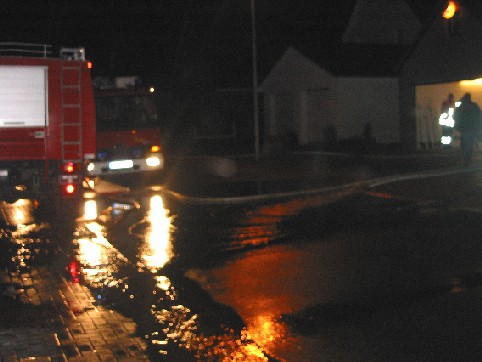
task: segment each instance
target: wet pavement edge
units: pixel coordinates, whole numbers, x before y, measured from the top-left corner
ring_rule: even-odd
[[[15,299],[10,304],[12,316],[8,315],[9,311],[3,311],[3,322],[0,331],[0,358],[1,362],[32,361],[148,361],[146,354],[146,342],[136,334],[136,324],[131,320],[112,310],[96,305],[94,297],[88,288],[78,283],[70,282],[50,266],[31,267],[28,272],[14,274],[3,271],[0,275],[0,284],[6,286],[11,285],[10,292]]]

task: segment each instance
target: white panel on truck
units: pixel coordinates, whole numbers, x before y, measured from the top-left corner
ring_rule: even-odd
[[[0,128],[31,127],[42,127],[48,125],[47,88],[47,67],[39,66],[0,66]]]

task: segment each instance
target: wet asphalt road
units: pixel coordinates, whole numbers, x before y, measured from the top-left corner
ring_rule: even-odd
[[[71,230],[62,230],[63,235],[70,232],[72,236],[61,251],[76,254],[84,267],[82,279],[95,293],[100,303],[133,317],[138,324],[140,334],[147,336],[152,360],[222,360],[225,356],[242,361],[280,360],[295,361],[479,360],[482,351],[480,318],[482,249],[480,245],[480,174],[469,174],[391,183],[360,193],[342,195],[338,198],[323,195],[236,205],[191,205],[177,201],[160,190],[143,190],[116,198],[97,198],[80,204]]]
[[[479,274],[481,257],[479,215],[474,205],[479,194],[479,174],[469,174],[388,184],[362,193],[344,197],[336,202],[325,196],[243,205],[180,205],[166,199],[171,219],[172,260],[157,272],[164,274],[168,270],[182,271],[182,277],[170,285],[175,290],[186,291],[185,283],[191,283],[182,305],[199,316],[196,332],[207,330],[223,338],[222,352],[217,348],[198,358],[205,361],[211,352],[239,356],[239,360],[260,360],[267,358],[290,361],[361,360],[477,360],[481,351],[478,343],[482,330],[478,324],[480,295]],[[112,238],[112,243],[128,253],[129,247],[123,244],[125,229],[120,228],[120,234]],[[222,333],[215,327],[220,321],[228,322],[236,334]],[[165,321],[171,321],[172,309],[162,308]],[[209,338],[196,345],[195,349],[205,350],[203,343],[212,344]],[[183,313],[176,312],[176,321],[190,319]],[[164,346],[175,344],[167,332]],[[162,279],[175,280],[167,273]]]

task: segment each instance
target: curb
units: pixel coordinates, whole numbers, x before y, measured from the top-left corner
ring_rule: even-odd
[[[182,194],[163,187],[162,191],[167,195],[183,203],[199,205],[206,204],[216,204],[220,205],[227,204],[242,204],[252,202],[259,202],[263,201],[298,197],[317,196],[330,193],[335,193],[345,191],[352,193],[366,189],[372,189],[390,183],[433,177],[438,177],[458,174],[478,172],[482,171],[481,165],[466,167],[457,167],[404,174],[385,176],[368,180],[352,182],[338,186],[331,186],[313,189],[280,193],[227,197],[196,197]]]
[[[322,195],[323,194],[340,192],[350,190],[358,190],[366,188],[366,181],[359,181],[338,186],[334,186],[298,191],[253,195],[244,196],[222,197],[196,197],[183,194],[167,189],[161,190],[166,194],[174,198],[181,202],[188,204],[240,204],[252,202],[257,202],[275,199],[281,199],[297,197]]]

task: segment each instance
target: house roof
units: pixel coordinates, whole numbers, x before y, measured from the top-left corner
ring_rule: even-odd
[[[304,43],[299,46],[291,44],[306,56],[334,75],[343,76],[367,76],[390,77],[397,76],[399,62],[403,55],[409,48],[410,44],[422,28],[420,19],[425,19],[429,13],[428,9],[432,9],[434,3],[420,0],[401,0],[394,2],[358,0],[350,10],[350,15],[346,20],[341,40],[318,47],[313,47]],[[373,25],[373,23],[377,19],[381,20]],[[404,21],[407,17],[411,18]]]
[[[482,3],[478,0],[456,0],[461,4],[462,4],[468,8],[472,16],[474,16],[482,20]]]
[[[436,4],[437,0],[404,0],[410,7],[419,20],[422,24],[426,22],[428,16],[429,17],[433,12],[434,7]]]
[[[420,42],[426,33],[431,27],[433,25],[434,21],[441,17],[442,13],[447,6],[447,0],[438,0],[433,4],[430,12],[426,14],[422,29],[420,34],[416,40],[409,48],[400,59],[397,65],[397,72],[401,72],[400,71],[405,63],[410,57],[413,52],[419,46]],[[470,12],[471,16],[478,18],[482,22],[482,5],[480,0],[456,0],[458,4],[466,8]]]
[[[288,43],[284,44],[283,52],[278,53],[276,57],[267,62],[271,66],[260,72],[260,77],[264,77],[289,47],[293,47],[305,56],[333,75],[342,76],[395,77],[398,73],[398,67],[400,60],[410,47],[408,45],[343,43],[343,35],[349,23],[358,1],[349,1],[344,3],[343,9],[337,8],[337,26],[332,28],[328,38],[326,33],[318,39],[309,38],[301,39],[293,39]],[[427,1],[419,0],[404,0],[418,20],[423,24],[432,13],[434,4],[432,0]]]
[[[389,45],[369,45],[343,44],[342,39],[357,0],[317,1],[302,0],[295,2],[288,0],[265,0],[256,2],[256,27],[257,63],[258,76],[260,83],[290,46],[298,50],[307,57],[324,68],[336,75],[385,76],[395,75],[396,61],[405,49],[401,47]],[[252,87],[252,35],[250,25],[249,7],[243,2],[222,1],[222,5],[213,12],[194,13],[191,18],[196,20],[183,35],[183,42],[178,52],[176,83],[184,83],[186,87],[202,87],[209,83],[216,87],[240,88]],[[433,0],[404,0],[419,19],[426,17],[427,9],[433,7]]]
[[[356,44],[340,44],[338,46],[316,52],[304,49],[299,49],[300,52],[335,76],[348,76],[391,77],[396,76],[397,67],[399,60],[406,48],[401,46],[393,45],[378,45]]]

